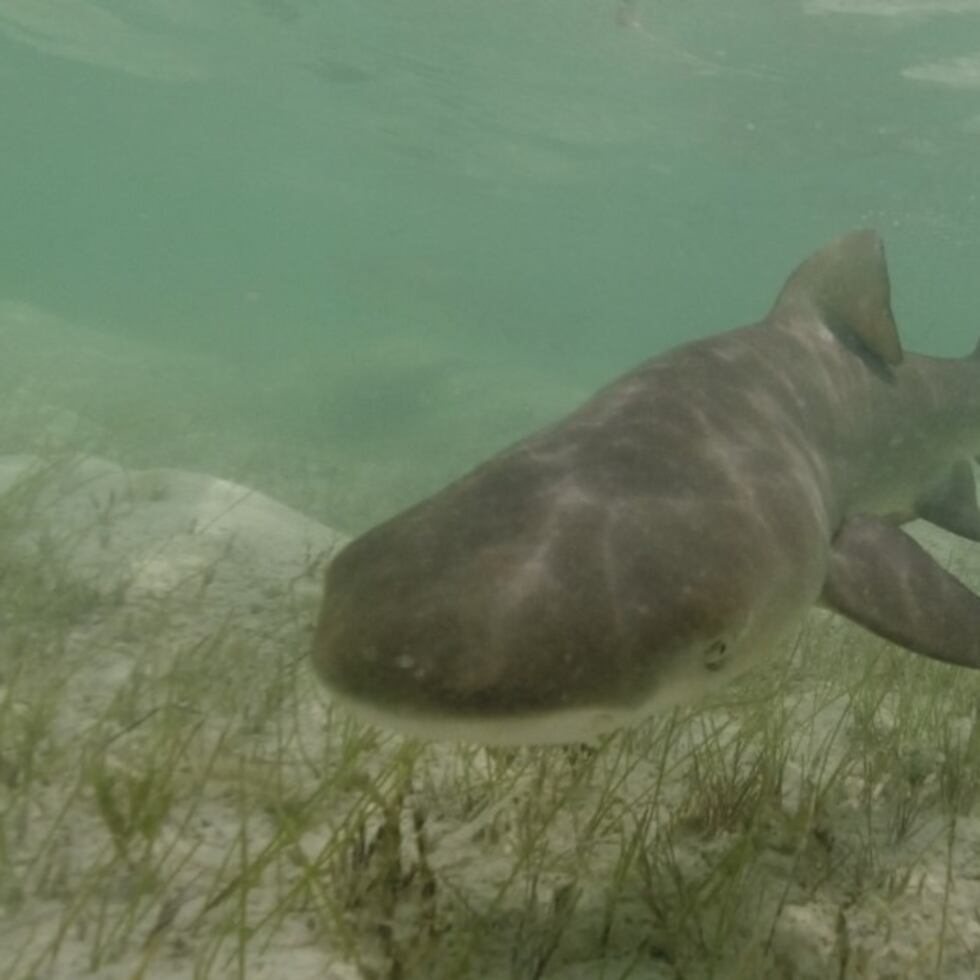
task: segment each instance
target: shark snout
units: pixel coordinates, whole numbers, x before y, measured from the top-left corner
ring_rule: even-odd
[[[357,541],[330,568],[314,646],[316,670],[336,697],[369,718],[405,730],[435,722],[451,725],[551,717],[570,712],[590,712],[599,720],[626,712],[641,715],[660,706],[686,702],[736,672],[745,611],[729,581],[686,583],[674,568],[647,568],[643,578],[629,576],[618,590],[594,563],[532,564],[526,554],[500,547],[479,551],[450,569],[413,567],[414,574],[395,574],[409,563],[363,561]],[[610,727],[600,720],[590,727]]]
[[[363,705],[376,712],[424,717],[457,718],[503,718],[548,711],[581,703],[593,686],[582,674],[588,637],[564,627],[556,631],[545,619],[530,624],[494,610],[494,599],[499,593],[491,588],[451,602],[445,589],[435,585],[416,587],[413,598],[406,602],[407,583],[396,603],[383,593],[352,595],[340,588],[325,594],[314,645],[314,662],[327,687],[351,706]]]
[[[559,493],[545,480],[514,500],[509,520],[487,511],[465,483],[395,518],[348,545],[329,567],[313,654],[317,670],[335,697],[371,720],[404,730],[455,730],[483,722],[515,727],[517,720],[554,718],[570,712],[588,716],[587,730],[608,729],[606,717],[640,717],[663,706],[692,701],[708,689],[738,673],[759,582],[768,590],[769,574],[757,575],[761,557],[744,531],[706,534],[643,497],[600,504],[593,495]]]
[[[421,601],[394,609],[384,595],[362,598],[335,594],[328,590],[322,607],[314,645],[314,661],[319,673],[330,690],[351,704],[366,703],[378,710],[424,714],[456,714],[477,710],[481,701],[494,698],[494,677],[475,679],[475,663],[468,668],[462,656],[464,646],[459,623],[451,613],[441,614],[436,610],[419,608]]]

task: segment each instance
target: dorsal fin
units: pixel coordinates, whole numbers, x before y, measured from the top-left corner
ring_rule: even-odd
[[[873,230],[865,229],[841,237],[806,259],[789,277],[769,316],[777,318],[804,310],[814,313],[833,331],[846,333],[858,339],[864,347],[888,364],[900,364],[904,356],[890,304],[890,286],[882,241]]]

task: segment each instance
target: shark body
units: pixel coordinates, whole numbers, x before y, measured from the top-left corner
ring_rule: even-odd
[[[980,541],[980,516],[970,459],[980,451],[980,357],[941,359],[903,353],[893,318],[883,248],[873,231],[860,231],[835,241],[796,268],[764,321],[667,351],[617,379],[564,419],[507,449],[439,492],[353,541],[330,565],[313,652],[318,672],[336,697],[369,720],[419,736],[503,744],[581,741],[688,700],[744,671],[792,634],[813,604],[822,604],[912,651],[960,665],[980,668],[980,598],[934,561],[900,526],[918,516],[963,536]]]

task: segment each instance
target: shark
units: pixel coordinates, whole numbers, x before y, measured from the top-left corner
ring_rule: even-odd
[[[588,741],[673,706],[691,701],[765,660],[795,635],[811,607],[822,606],[917,654],[964,667],[980,669],[980,598],[916,542],[902,526],[917,517],[971,541],[980,541],[980,519],[972,463],[980,448],[980,348],[964,358],[939,358],[904,352],[893,315],[883,242],[867,228],[834,240],[795,268],[762,321],[678,346],[629,370],[564,418],[514,444],[439,491],[354,539],[329,565],[313,646],[314,666],[334,698],[370,722],[427,739],[515,745]]]

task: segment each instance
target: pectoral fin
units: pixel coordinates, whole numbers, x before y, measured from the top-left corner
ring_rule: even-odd
[[[954,465],[948,477],[938,486],[919,499],[916,504],[915,511],[917,516],[950,532],[974,541],[980,541],[980,510],[977,503],[977,490],[972,465],[964,459]]]
[[[958,665],[980,668],[980,598],[939,565],[923,548],[899,528],[869,516],[853,516],[846,521],[834,541],[822,598],[823,604],[877,634],[916,653]]]

